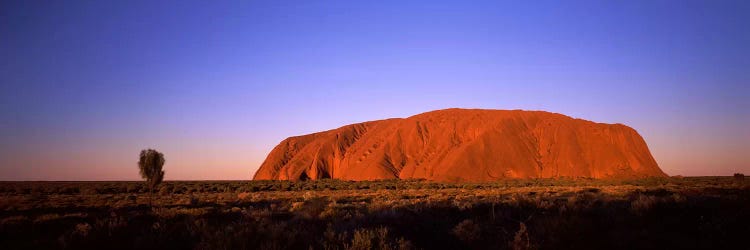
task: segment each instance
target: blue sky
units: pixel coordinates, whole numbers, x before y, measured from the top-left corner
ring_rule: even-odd
[[[271,149],[283,138],[338,127],[349,123],[404,116],[448,107],[545,110],[599,122],[627,124],[642,133],[661,168],[671,175],[729,175],[735,172],[750,172],[750,62],[750,3],[746,1],[437,1],[412,2],[392,1],[266,1],[130,1],[117,3],[97,1],[3,1],[0,10],[0,180],[117,180],[138,178],[135,164],[139,150],[150,146],[165,152],[167,179],[249,179]]]

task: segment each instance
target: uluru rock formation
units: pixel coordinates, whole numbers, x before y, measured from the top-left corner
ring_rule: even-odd
[[[349,125],[332,130],[306,135],[287,138],[272,150],[254,176],[254,180],[300,180],[330,178],[349,180],[400,179],[421,178],[440,181],[464,181],[477,182],[511,178],[589,177],[598,178],[637,178],[653,176],[667,176],[658,166],[641,136],[633,128],[620,124],[602,124],[543,111],[446,109],[419,114],[411,117],[373,121]]]

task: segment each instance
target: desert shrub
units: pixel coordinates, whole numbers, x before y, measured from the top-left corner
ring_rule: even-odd
[[[196,196],[192,196],[192,194],[189,198],[189,202],[188,205],[193,206],[197,206],[200,202],[199,198]]]
[[[91,186],[92,189],[96,191],[94,192],[97,194],[111,194],[120,193],[120,191],[118,187],[112,186],[109,185],[96,183]]]
[[[303,198],[306,202],[307,201],[315,197],[314,193],[310,191],[308,191],[303,194]]]
[[[323,249],[330,250],[339,249],[343,249],[344,246],[348,244],[347,241],[348,235],[346,232],[340,233],[336,233],[331,223],[328,223],[326,230],[323,234],[323,238],[320,241],[321,246],[322,244]]]
[[[744,174],[740,173],[735,173],[733,176],[735,180],[744,180],[745,176]]]
[[[237,189],[238,188],[232,185],[228,184],[226,185],[224,185],[222,189],[221,187],[221,191],[227,193],[231,193],[236,191]]]
[[[82,219],[87,217],[89,215],[85,213],[77,212],[79,213],[68,213],[62,216],[64,218],[77,218]]]
[[[471,209],[475,204],[474,203],[471,199],[468,199],[460,197],[456,197],[453,201],[453,206],[457,207],[459,210],[463,211]]]
[[[90,224],[83,222],[85,223],[80,223],[76,225],[74,230],[74,234],[78,235],[82,237],[87,237],[90,232],[92,228]]]
[[[597,188],[589,188],[585,189],[585,192],[596,193],[602,192],[601,191],[601,189]]]
[[[309,219],[319,217],[323,211],[325,211],[329,205],[329,199],[320,197],[322,198],[314,198],[308,199],[302,202],[293,202],[291,205],[290,211],[301,217]]]
[[[382,250],[401,249],[408,249],[412,246],[409,242],[403,239],[393,240],[389,238],[389,228],[381,227],[374,229],[358,229],[354,232],[351,244],[345,245],[345,249],[356,250],[361,250],[378,249]]]
[[[684,196],[679,194],[680,193],[673,193],[672,196],[672,200],[677,203],[681,203],[686,201],[687,200]]]
[[[671,191],[664,188],[658,188],[656,189],[651,189],[643,191],[643,194],[648,195],[659,197],[662,197],[669,196],[673,193]]]
[[[165,195],[169,194],[173,192],[173,186],[169,185],[164,185],[164,186],[160,188],[159,193],[161,195]]]
[[[249,196],[250,198],[250,193],[246,192],[242,192],[237,194],[237,199],[240,200],[244,200],[248,198]]]
[[[520,222],[519,225],[519,230],[515,233],[513,241],[511,243],[511,248],[515,250],[527,249],[531,249],[532,248],[527,229],[526,225],[524,222]]]
[[[1,221],[0,219],[0,227],[2,227],[10,225],[26,223],[30,222],[30,220],[27,216],[21,215],[16,215],[18,216],[13,216],[5,218],[4,217]]]
[[[291,205],[290,211],[292,212],[300,210],[303,206],[305,202],[293,202]]]
[[[470,243],[475,241],[479,239],[481,234],[481,230],[478,224],[476,224],[473,220],[467,219],[457,224],[453,229],[452,232],[457,238],[465,242]]]
[[[54,213],[52,214],[46,214],[40,215],[35,218],[34,223],[42,223],[59,219],[62,217],[58,214]]]
[[[79,194],[86,195],[96,195],[100,193],[98,189],[96,187],[92,186],[86,186],[79,189]]]
[[[172,193],[177,194],[186,194],[188,191],[187,187],[183,186],[177,186],[179,187],[174,187]]]
[[[323,210],[318,216],[322,219],[328,219],[335,218],[338,214],[337,202],[336,201],[332,201],[334,202],[329,203]]]
[[[202,208],[190,208],[180,207],[168,208],[160,207],[158,208],[153,208],[151,212],[159,218],[170,219],[174,218],[178,216],[186,216],[199,217],[208,214],[209,210]]]
[[[78,187],[71,186],[67,186],[59,189],[58,192],[61,194],[67,194],[69,195],[74,194],[78,194],[80,191]]]
[[[640,194],[639,194],[636,199],[631,202],[631,211],[636,214],[643,214],[645,213],[654,207],[658,202],[658,198],[650,195]]]
[[[74,248],[79,247],[84,243],[86,239],[92,232],[92,226],[84,221],[83,223],[79,223],[72,226],[72,228],[58,238],[59,245],[63,248]]]
[[[128,183],[126,186],[126,192],[129,193],[139,193],[141,190],[141,188],[139,184],[137,183]]]

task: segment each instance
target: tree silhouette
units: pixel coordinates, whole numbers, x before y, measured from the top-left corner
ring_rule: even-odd
[[[141,177],[145,180],[151,194],[153,194],[153,190],[162,182],[164,176],[164,172],[162,168],[165,162],[163,154],[153,149],[147,149],[141,151],[138,163],[139,168]]]

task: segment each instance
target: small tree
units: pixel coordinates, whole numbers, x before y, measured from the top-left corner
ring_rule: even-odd
[[[145,180],[151,194],[153,194],[153,190],[162,182],[164,176],[164,172],[162,168],[165,162],[163,154],[153,149],[147,149],[141,151],[140,156],[138,163],[139,168],[141,177]],[[150,204],[150,198],[149,201]]]

